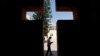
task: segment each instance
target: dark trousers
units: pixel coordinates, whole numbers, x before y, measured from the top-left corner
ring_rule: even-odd
[[[48,56],[49,52],[51,56],[52,55],[53,55],[51,51],[50,45],[48,45],[48,49],[46,53],[46,56]]]

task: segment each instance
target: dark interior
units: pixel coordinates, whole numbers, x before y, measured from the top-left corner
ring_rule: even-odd
[[[2,36],[6,37],[2,39],[4,39],[3,46],[3,51],[7,51],[5,53],[8,55],[14,55],[12,56],[19,55],[25,56],[23,55],[32,56],[36,55],[39,56],[43,56],[43,44],[42,27],[42,21],[24,21],[20,19],[22,19],[21,15],[22,17],[22,8],[29,7],[43,7],[43,0],[2,0],[1,3],[1,12],[3,16],[0,16],[6,19],[2,19],[3,28],[1,27],[2,28],[5,35]],[[89,35],[90,31],[94,31],[89,29],[91,28],[92,30],[94,26],[97,27],[93,22],[97,22],[96,21],[96,19],[93,21],[93,17],[90,16],[93,16],[92,9],[93,11],[92,7],[93,9],[92,5],[92,1],[78,0],[56,0],[56,6],[59,7],[72,7],[77,8],[78,17],[77,20],[70,21],[69,19],[69,21],[65,20],[66,21],[60,20],[57,22],[57,31],[58,45],[59,49],[58,47],[58,56],[69,56],[73,55],[77,56],[78,55],[83,56],[81,55],[86,55],[89,50],[90,52],[90,48],[92,48],[88,46],[91,44],[87,40],[91,38],[86,35]],[[7,16],[4,15],[6,14]]]

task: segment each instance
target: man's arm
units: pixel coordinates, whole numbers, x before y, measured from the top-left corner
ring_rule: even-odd
[[[53,43],[52,41],[51,44]]]

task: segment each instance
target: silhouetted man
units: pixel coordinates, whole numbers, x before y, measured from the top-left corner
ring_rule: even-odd
[[[51,42],[51,38],[53,37],[50,36],[47,41],[47,45],[48,49],[46,53],[46,56],[48,56],[49,51],[51,56],[52,55],[53,55],[51,51],[51,44],[54,42]]]

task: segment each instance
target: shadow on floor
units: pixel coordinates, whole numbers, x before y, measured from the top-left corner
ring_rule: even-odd
[[[57,51],[53,51],[52,50],[53,56],[57,56]],[[44,56],[46,56],[46,51],[44,51]],[[50,55],[51,54],[47,55],[50,56]]]

